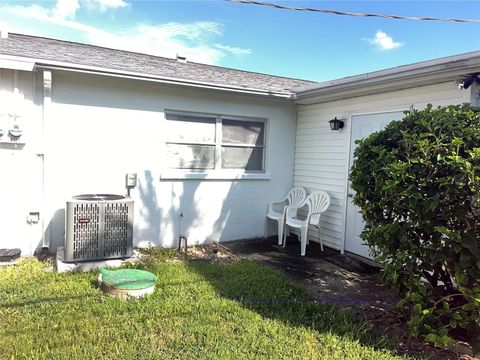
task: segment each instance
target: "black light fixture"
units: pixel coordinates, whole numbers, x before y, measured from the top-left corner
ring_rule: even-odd
[[[344,122],[341,120],[337,119],[337,117],[335,117],[335,118],[329,121],[331,130],[335,131],[340,129],[344,127]]]

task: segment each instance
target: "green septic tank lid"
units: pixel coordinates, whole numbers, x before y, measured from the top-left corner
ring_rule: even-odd
[[[121,290],[139,290],[144,289],[155,286],[157,278],[154,274],[147,271],[134,269],[108,270],[104,268],[100,268],[100,272],[102,276],[102,282],[107,285],[113,288]]]

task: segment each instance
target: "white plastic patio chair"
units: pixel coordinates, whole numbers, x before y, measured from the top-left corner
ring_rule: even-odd
[[[278,229],[278,245],[282,245],[282,242],[284,230],[285,214],[287,206],[291,206],[295,208],[299,207],[305,201],[306,197],[306,192],[304,188],[298,187],[293,187],[281,201],[268,204],[267,218],[272,220],[277,221]],[[283,203],[283,207],[280,212],[280,207]],[[277,205],[277,209],[273,208]]]
[[[308,233],[309,225],[313,225],[317,227],[320,232],[320,228],[319,223],[321,214],[327,210],[330,204],[330,197],[326,192],[320,191],[311,193],[306,199],[304,204],[296,208],[288,206],[286,210],[286,216],[285,225],[286,229],[284,232],[283,246],[285,247],[287,232],[289,232],[289,228],[295,228],[300,230],[301,252],[301,256],[305,256],[306,250],[306,246],[308,243]],[[307,206],[308,210],[307,219],[303,220],[296,218],[297,214],[299,208]],[[321,249],[323,252],[323,243],[320,236],[320,243]]]

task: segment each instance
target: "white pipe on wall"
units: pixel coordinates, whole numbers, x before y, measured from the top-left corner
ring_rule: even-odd
[[[47,200],[45,194],[45,169],[46,165],[45,163],[46,141],[46,135],[47,119],[51,103],[52,75],[51,71],[47,70],[43,70],[43,97],[42,120],[42,144],[41,148],[42,154],[37,154],[42,157],[42,214],[41,218],[42,234],[42,248],[50,248],[50,236],[45,236],[45,223],[47,204]]]

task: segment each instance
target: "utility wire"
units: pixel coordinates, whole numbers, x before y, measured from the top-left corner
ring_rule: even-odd
[[[480,19],[463,19],[441,18],[424,17],[406,16],[390,15],[384,14],[362,13],[343,12],[339,11],[322,9],[312,8],[292,7],[275,4],[271,3],[255,1],[251,0],[224,0],[229,2],[245,4],[257,5],[287,10],[302,11],[316,12],[330,14],[335,15],[339,15],[361,17],[377,17],[389,19],[402,20],[432,21],[441,21],[463,23],[480,23]]]

